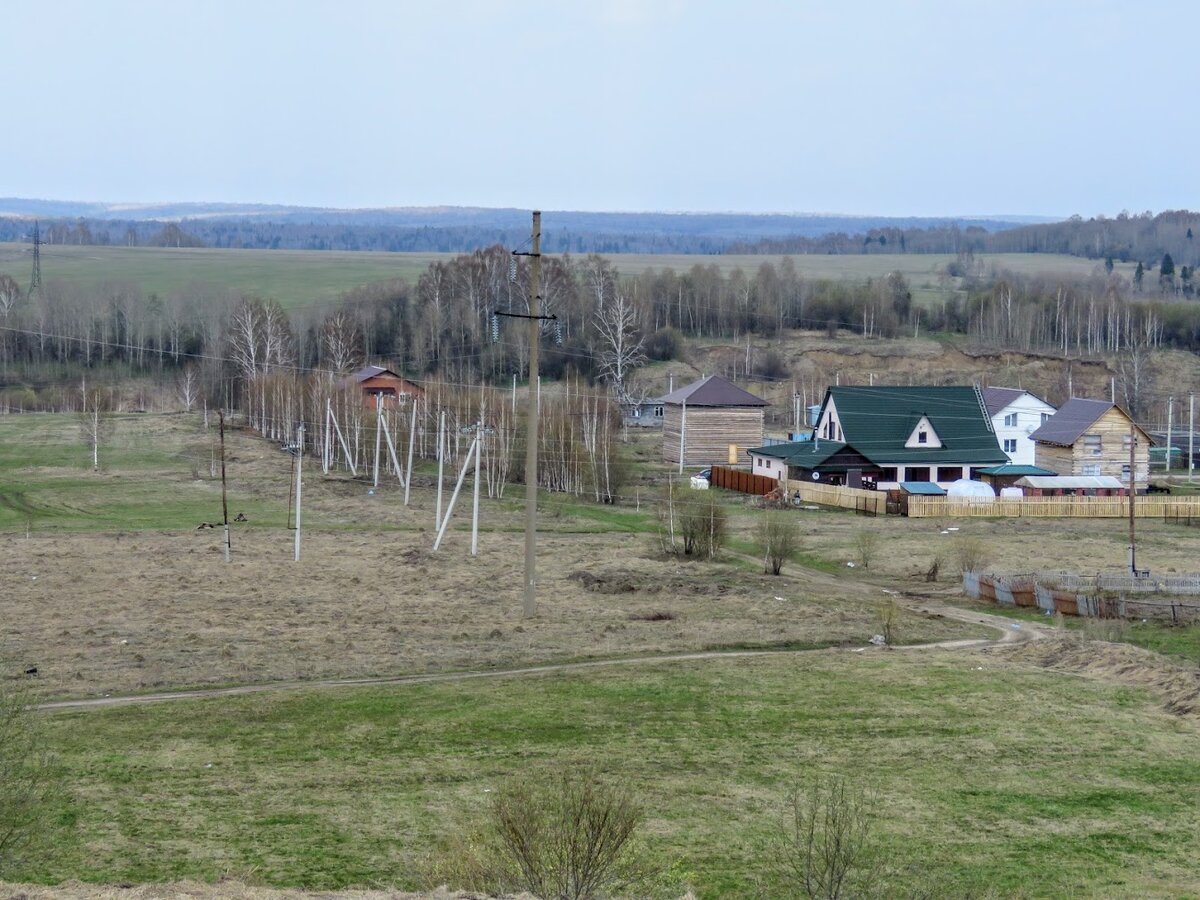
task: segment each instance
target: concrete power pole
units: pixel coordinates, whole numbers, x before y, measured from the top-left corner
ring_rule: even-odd
[[[526,486],[525,585],[523,614],[527,618],[536,616],[536,515],[538,492],[538,409],[540,397],[533,396],[535,385],[539,385],[540,288],[541,263],[540,258],[540,239],[541,211],[532,212],[532,230],[529,329],[529,382],[530,390],[526,444],[525,478]]]
[[[299,562],[301,549],[301,506],[302,468],[304,448],[304,435],[305,427],[303,422],[298,425],[297,442],[297,458],[295,488],[295,523],[294,546],[294,561]]]

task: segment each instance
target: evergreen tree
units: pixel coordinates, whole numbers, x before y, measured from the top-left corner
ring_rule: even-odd
[[[1112,256],[1110,255],[1105,258],[1105,268],[1107,273],[1111,274],[1113,270],[1114,266],[1114,262]]]
[[[1144,267],[1141,261],[1139,261],[1134,274],[1134,285],[1139,290],[1141,289],[1144,275]]]

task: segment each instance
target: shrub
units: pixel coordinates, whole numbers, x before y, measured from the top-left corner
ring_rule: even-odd
[[[643,811],[627,788],[602,780],[592,770],[564,767],[547,776],[519,778],[497,792],[480,827],[453,840],[444,861],[430,871],[430,880],[469,890],[502,893],[526,891],[546,900],[576,900],[634,887],[649,878],[630,841],[643,820]]]
[[[787,361],[778,350],[769,350],[759,355],[756,366],[757,374],[761,377],[773,380],[782,380],[790,377],[790,369]]]
[[[868,568],[875,555],[879,540],[878,533],[866,528],[861,528],[855,534],[855,544],[860,565],[864,568]]]
[[[877,603],[877,623],[886,645],[892,646],[897,638],[897,627],[900,616],[900,607],[894,600],[889,597]]]
[[[989,549],[985,541],[980,536],[960,534],[954,539],[953,550],[955,560],[958,566],[960,575],[966,572],[978,572],[988,565],[990,558]]]
[[[792,558],[798,549],[799,539],[799,529],[796,516],[788,511],[766,511],[758,522],[758,539],[764,553],[764,571],[777,576],[781,574],[784,563]]]
[[[682,539],[683,555],[712,560],[727,541],[727,513],[711,491],[707,491],[698,496],[685,499],[678,507],[679,532]]]
[[[815,779],[806,787],[796,786],[788,796],[777,856],[782,881],[791,887],[794,896],[826,900],[845,897],[872,895],[876,879],[870,850],[873,822],[865,794],[849,786],[843,777]]]
[[[667,361],[681,358],[683,342],[680,332],[673,328],[660,328],[647,338],[644,347],[644,351],[648,359],[655,361]]]

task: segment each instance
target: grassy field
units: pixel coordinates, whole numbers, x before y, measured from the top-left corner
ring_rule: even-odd
[[[247,697],[41,714],[62,790],[40,851],[4,877],[48,884],[71,878],[110,883],[230,878],[274,886],[420,888],[437,879],[454,835],[477,820],[491,793],[516,773],[592,761],[646,803],[645,847],[663,871],[650,896],[780,897],[785,886],[768,863],[785,792],[796,779],[845,772],[872,795],[888,896],[1185,896],[1200,891],[1192,847],[1200,817],[1200,715],[1168,713],[1161,687],[1191,668],[1151,682],[1128,676],[1155,663],[1149,655],[1082,678],[1013,649],[850,653],[877,631],[883,591],[953,596],[956,554],[967,539],[982,540],[996,570],[1101,569],[1122,558],[1124,523],[966,520],[955,523],[860,518],[840,511],[800,511],[803,562],[776,579],[760,573],[752,540],[758,512],[746,497],[718,492],[731,517],[734,550],[710,565],[665,559],[656,547],[653,498],[615,508],[547,494],[540,519],[539,616],[521,620],[521,507],[514,499],[485,502],[480,556],[471,559],[461,510],[442,552],[432,553],[433,481],[423,472],[406,509],[397,485],[306,475],[304,558],[292,563],[287,509],[291,457],[247,431],[229,432],[230,510],[250,519],[235,531],[233,562],[223,563],[218,532],[194,530],[197,522],[219,519],[219,484],[211,469],[214,434],[196,415],[127,415],[117,421],[95,474],[70,416],[0,416],[0,659],[38,669],[43,697],[81,697],[222,684],[502,669],[531,664],[739,648],[828,648],[782,656],[633,664],[575,673],[369,688],[301,688]],[[1200,531],[1146,521],[1139,556],[1157,571],[1189,571],[1200,556]],[[983,629],[907,610],[896,625],[902,643],[983,635]],[[1161,634],[1162,649],[1189,663],[1187,641]],[[943,583],[929,585],[920,577],[935,555],[943,560]],[[857,549],[864,530],[876,535],[876,550],[865,567]],[[1071,652],[1102,659],[1109,644],[1087,644]]]
[[[830,652],[783,658],[670,664],[648,669],[465,684],[312,693],[54,714],[45,720],[67,798],[57,807],[43,860],[11,873],[15,879],[131,882],[234,877],[260,883],[330,889],[348,885],[421,887],[454,833],[478,818],[493,791],[515,774],[586,762],[633,788],[646,807],[645,845],[665,872],[651,896],[678,897],[689,887],[700,897],[781,897],[784,886],[769,863],[787,789],[795,780],[844,772],[871,794],[879,849],[889,868],[882,896],[1184,896],[1200,891],[1193,850],[1200,814],[1200,744],[1196,720],[1168,716],[1149,696],[1116,684],[1050,675],[1006,662],[1003,654],[860,655]]]
[[[288,309],[335,301],[344,293],[359,286],[395,278],[412,283],[434,260],[451,258],[454,254],[320,251],[142,248],[77,246],[47,246],[42,253],[43,280],[59,279],[80,287],[97,288],[108,282],[131,282],[148,294],[171,295],[196,284],[277,299]],[[862,282],[898,270],[910,280],[918,303],[934,302],[954,286],[938,277],[953,255],[889,254],[864,256],[806,255],[792,257],[796,270],[804,277]],[[671,268],[681,273],[697,265],[715,265],[726,275],[736,267],[751,273],[765,262],[778,264],[784,257],[769,255],[674,255],[616,254],[608,256],[622,274],[634,275],[650,269]],[[1079,276],[1090,274],[1098,263],[1078,257],[1044,254],[1000,254],[981,257],[983,263],[1023,273],[1063,273]],[[0,272],[9,272],[23,282],[29,263],[24,245],[0,243]]]

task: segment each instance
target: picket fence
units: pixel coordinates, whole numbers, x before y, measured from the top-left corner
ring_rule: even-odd
[[[797,480],[789,480],[787,488],[789,497],[794,498],[798,495],[801,502],[855,510],[861,514],[872,516],[886,514],[886,492],[814,483]]]
[[[907,498],[909,517],[1067,517],[1090,518],[1127,518],[1129,514],[1128,497],[1069,497],[965,498],[911,496]],[[1163,518],[1200,515],[1200,497],[1138,496],[1135,502],[1134,514],[1138,518]]]

